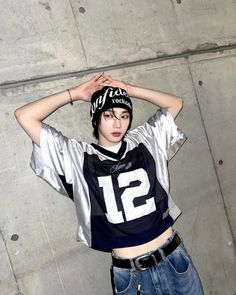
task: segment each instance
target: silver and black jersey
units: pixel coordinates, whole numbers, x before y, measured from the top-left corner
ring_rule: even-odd
[[[123,140],[118,152],[114,153],[105,149],[100,146],[77,141],[66,137],[55,129],[46,124],[42,125],[40,141],[40,148],[34,143],[30,165],[37,175],[46,181],[61,194],[71,197],[75,204],[78,221],[78,239],[90,247],[105,251],[110,251],[115,248],[119,248],[139,245],[148,242],[163,233],[168,227],[172,225],[181,212],[172,199],[169,192],[169,184],[167,163],[186,139],[185,135],[176,125],[171,114],[161,108],[143,125],[129,131]]]

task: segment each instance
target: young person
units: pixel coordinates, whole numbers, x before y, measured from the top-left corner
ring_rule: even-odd
[[[174,155],[186,138],[182,131],[175,125],[174,120],[182,107],[182,99],[178,97],[158,91],[139,87],[116,80],[103,73],[100,73],[88,81],[68,90],[41,99],[20,107],[14,112],[19,123],[33,141],[33,151],[31,161],[31,166],[37,175],[45,180],[60,193],[68,196],[73,199],[78,217],[78,239],[91,248],[112,252],[112,282],[115,294],[131,295],[136,294],[166,294],[202,295],[203,291],[197,272],[178,234],[172,227],[174,222],[181,212],[170,197],[167,162]],[[99,141],[94,145],[68,138],[42,121],[59,108],[68,103],[72,103],[77,100],[85,101],[91,103],[90,115],[95,137]],[[155,114],[149,118],[145,124],[129,131],[134,113],[130,97],[145,100],[159,107]]]

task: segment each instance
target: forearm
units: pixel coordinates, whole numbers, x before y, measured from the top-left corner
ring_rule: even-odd
[[[99,73],[91,79],[81,84],[67,90],[54,94],[38,100],[34,102],[30,103],[19,108],[15,111],[15,115],[17,119],[24,116],[25,117],[30,118],[37,121],[42,121],[48,116],[62,106],[72,101],[81,100],[89,102],[92,94],[96,91],[100,89],[104,86],[104,82],[107,79],[103,77],[103,73]]]
[[[40,145],[40,136],[41,124],[43,120],[59,108],[64,105],[70,102],[70,98],[68,90],[61,92],[48,96],[27,104],[23,106],[18,108],[15,112],[15,116],[18,122],[24,130],[34,142],[38,145]]]
[[[182,98],[181,98],[177,96],[166,93],[160,91],[139,87],[138,87],[134,85],[128,84],[127,89],[129,96],[147,101],[161,108],[164,108],[168,110],[172,115],[175,118],[181,109],[182,107]]]
[[[99,73],[91,79],[79,85],[72,88],[68,91],[66,90],[43,98],[25,105],[19,108],[15,112],[15,116],[17,120],[21,126],[34,142],[38,145],[40,145],[40,133],[42,122],[43,120],[62,106],[72,101],[80,100],[90,102],[91,96],[94,92],[100,89],[104,86],[104,81],[106,81],[106,78],[104,78],[103,73]]]
[[[64,105],[70,102],[70,97],[68,91],[64,91],[57,93],[40,99],[30,103],[18,108],[15,112],[15,115],[18,121],[23,119],[24,118],[28,118],[29,119],[38,121],[42,121],[51,114],[59,108]]]

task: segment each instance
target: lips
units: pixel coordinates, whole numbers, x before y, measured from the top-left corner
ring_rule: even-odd
[[[115,137],[119,137],[121,134],[121,132],[112,132],[112,135]]]

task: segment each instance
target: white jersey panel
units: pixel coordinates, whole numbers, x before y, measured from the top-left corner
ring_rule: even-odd
[[[40,147],[33,143],[33,148],[30,165],[36,175],[43,179],[47,182],[62,195],[69,196],[67,188],[70,184],[72,195],[71,197],[75,203],[76,210],[78,221],[78,230],[77,239],[89,246],[91,246],[91,238],[90,217],[91,205],[88,197],[89,193],[87,184],[83,176],[83,171],[84,151],[87,150],[91,153],[94,147],[85,143],[78,142],[73,139],[69,139],[54,128],[48,125],[43,123],[41,128]],[[61,180],[65,178],[65,182]]]

